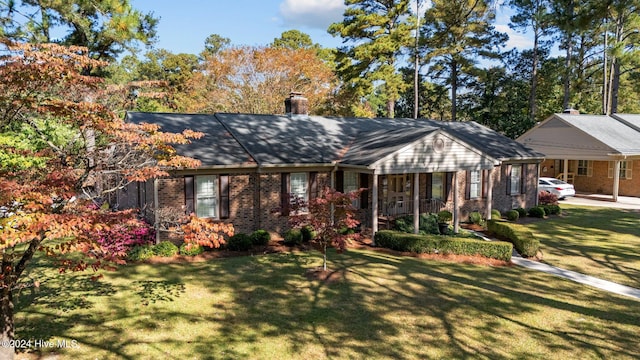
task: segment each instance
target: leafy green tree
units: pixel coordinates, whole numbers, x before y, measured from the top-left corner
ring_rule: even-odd
[[[432,64],[429,71],[437,77],[444,75],[451,92],[451,117],[452,121],[457,121],[457,95],[460,85],[461,75],[471,73],[479,58],[498,58],[497,47],[504,44],[507,38],[505,34],[497,32],[491,24],[495,17],[495,13],[484,0],[434,0],[431,7],[426,12],[423,33],[425,48],[425,60]]]
[[[386,104],[386,116],[391,118],[395,117],[395,102],[408,85],[403,80],[399,68],[402,54],[413,42],[409,0],[345,0],[346,7],[343,22],[332,24],[328,30],[333,36],[339,36],[351,44],[340,48],[337,57],[338,66],[337,71],[344,84],[343,89],[356,101],[365,97],[373,91],[377,84],[381,84],[379,88],[383,91]]]
[[[65,45],[76,45],[88,48],[90,56],[95,59],[110,61],[115,59],[126,50],[135,50],[138,44],[150,45],[155,39],[156,35],[155,28],[158,21],[151,13],[145,14],[132,8],[129,0],[69,0],[65,1],[55,0],[12,0],[0,1],[0,23],[4,27],[0,32],[12,40],[36,43],[45,43],[54,42]],[[61,38],[52,38],[53,29],[67,33]]]
[[[228,38],[223,37],[217,34],[210,34],[205,40],[205,48],[202,54],[203,57],[216,55],[221,51],[229,47],[231,42],[232,41]]]
[[[298,30],[288,30],[281,34],[280,38],[275,38],[273,42],[269,46],[277,48],[300,49],[311,49],[320,47],[318,44],[314,44],[310,36],[309,35]]]
[[[530,30],[533,37],[532,61],[530,73],[529,114],[531,119],[536,119],[537,113],[537,100],[536,96],[537,92],[538,76],[538,72],[540,60],[540,47],[546,48],[549,43],[544,41],[545,37],[550,35],[551,31],[551,23],[548,0],[511,0],[510,5],[517,13],[511,17],[510,27],[526,31]]]

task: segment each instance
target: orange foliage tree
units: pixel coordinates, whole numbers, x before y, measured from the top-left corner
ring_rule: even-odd
[[[82,69],[88,67],[96,68],[106,64],[89,58],[85,48],[67,47],[51,44],[32,45],[3,42],[0,49],[0,167],[0,249],[2,253],[0,273],[0,341],[10,345],[14,335],[13,310],[13,292],[22,287],[36,285],[25,280],[25,270],[38,250],[59,260],[60,270],[108,269],[123,262],[124,254],[101,245],[97,237],[117,224],[124,224],[137,215],[132,211],[110,211],[96,202],[103,194],[134,181],[142,181],[167,174],[167,168],[199,166],[199,161],[177,155],[171,144],[184,144],[203,135],[189,130],[179,134],[162,132],[157,126],[146,124],[139,125],[126,123],[100,101],[106,98],[100,79],[83,75]],[[107,187],[99,181],[105,173],[122,180]],[[0,347],[0,359],[13,358],[14,348]]]
[[[200,95],[202,100],[194,103],[195,107],[185,110],[191,112],[236,112],[262,114],[278,114],[284,112],[283,100],[293,91],[300,92],[309,100],[309,110],[313,113],[322,113],[326,102],[336,89],[337,81],[331,65],[319,57],[315,49],[294,49],[279,47],[246,47],[227,48],[205,57],[202,71],[195,74],[191,80],[190,93]]]

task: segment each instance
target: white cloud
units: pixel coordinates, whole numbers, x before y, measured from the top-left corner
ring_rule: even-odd
[[[515,48],[519,50],[528,49],[533,48],[533,39],[526,34],[519,33],[512,29],[506,24],[494,24],[496,30],[505,33],[509,36],[506,46],[507,49]]]
[[[280,5],[280,13],[285,26],[314,28],[318,29],[325,30],[333,23],[342,21],[345,6],[343,0],[284,0]]]

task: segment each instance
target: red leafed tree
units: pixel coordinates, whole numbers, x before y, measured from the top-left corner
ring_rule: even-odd
[[[86,49],[49,44],[37,45],[0,43],[0,153],[0,249],[2,253],[0,273],[0,340],[5,344],[14,337],[13,308],[13,292],[20,287],[36,285],[25,280],[25,270],[38,250],[59,260],[60,270],[108,269],[123,262],[124,252],[112,244],[106,246],[96,239],[117,224],[125,224],[137,215],[132,211],[111,211],[97,201],[104,194],[133,181],[142,181],[167,174],[167,169],[174,167],[194,167],[200,165],[196,160],[178,156],[171,144],[183,144],[203,135],[192,131],[177,134],[161,132],[157,126],[126,123],[101,102],[106,98],[100,79],[83,75],[82,69],[106,65],[87,56]],[[0,349],[0,359],[14,358],[14,348],[3,345]],[[100,182],[105,175],[120,179],[116,182]]]
[[[289,223],[294,228],[310,227],[317,235],[309,241],[323,254],[323,271],[327,271],[327,248],[331,246],[336,248],[338,252],[344,251],[350,241],[358,239],[361,235],[353,230],[359,225],[359,221],[355,218],[356,210],[352,202],[359,197],[362,189],[345,194],[329,187],[324,187],[320,196],[313,199],[306,203],[302,201],[292,201]]]

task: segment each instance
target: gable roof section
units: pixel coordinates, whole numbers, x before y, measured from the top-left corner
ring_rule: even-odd
[[[497,161],[508,159],[540,159],[542,155],[490,129],[473,122],[451,123],[421,119],[347,118],[298,115],[294,116],[247,114],[218,113],[210,115],[151,113],[130,112],[126,115],[129,121],[161,124],[163,131],[180,132],[187,128],[205,133],[205,138],[193,141],[191,145],[176,146],[180,154],[201,160],[204,166],[251,164],[258,166],[311,165],[329,165],[335,163],[358,166],[369,166],[424,139],[435,133],[444,131],[449,138],[462,145],[467,151],[477,153]]]
[[[201,132],[206,135],[199,139],[192,139],[191,144],[181,145],[174,145],[180,155],[193,158],[201,161],[203,166],[256,165],[255,161],[250,155],[213,115],[199,114],[150,113],[138,112],[127,112],[127,120],[137,124],[146,123],[157,124],[161,126],[161,131],[179,133],[187,129]]]
[[[562,157],[585,159],[599,159],[604,160],[614,155],[624,155],[629,156],[640,155],[640,125],[640,115],[589,115],[555,114],[544,121],[518,138],[519,141],[553,158]]]

